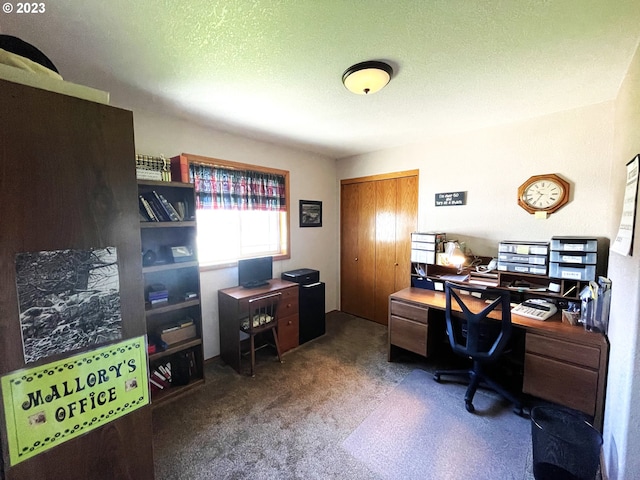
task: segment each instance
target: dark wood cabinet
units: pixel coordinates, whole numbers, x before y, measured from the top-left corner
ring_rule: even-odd
[[[178,362],[187,362],[190,366],[188,383],[182,384],[157,382],[162,388],[151,382],[152,403],[156,404],[176,397],[204,383],[204,363],[202,337],[202,323],[199,266],[197,256],[194,187],[190,183],[150,181],[138,180],[138,194],[144,198],[156,194],[175,206],[181,215],[180,221],[140,221],[141,252],[143,260],[143,284],[145,299],[145,309],[146,329],[150,344],[156,347],[149,355],[149,363],[152,381],[154,370],[168,363],[174,365]],[[150,292],[166,290],[168,298],[152,304]],[[177,327],[181,332],[174,330],[172,334],[178,341],[173,342],[171,337],[163,332]]]
[[[122,340],[137,337],[145,333],[138,210],[136,189],[133,117],[130,111],[10,82],[0,80],[0,200],[3,207],[0,225],[0,337],[0,374],[4,375],[23,368],[43,365],[80,353],[79,349],[40,359],[27,365],[25,361],[16,287],[16,255],[20,253],[110,247],[117,248]],[[152,439],[151,407],[147,405],[13,466],[8,456],[7,434],[2,424],[0,478],[8,480],[37,479],[83,480],[88,479],[150,479],[154,478]]]

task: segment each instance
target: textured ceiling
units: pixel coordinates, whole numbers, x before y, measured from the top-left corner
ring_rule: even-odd
[[[35,45],[52,60],[66,80],[111,92],[112,103],[129,108],[144,108],[186,117],[219,129],[322,153],[337,158],[425,140],[435,136],[497,125],[613,99],[640,41],[640,0],[236,0],[218,1],[204,0],[48,0],[45,14],[0,14],[0,33],[15,35]],[[385,60],[394,67],[394,76],[386,89],[367,97],[349,93],[340,81],[346,67],[365,60]]]

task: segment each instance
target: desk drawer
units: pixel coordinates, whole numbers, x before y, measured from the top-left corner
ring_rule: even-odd
[[[599,368],[600,356],[600,349],[590,346],[578,344],[557,339],[531,333],[527,333],[526,338],[526,352],[556,359],[562,361],[597,370]]]
[[[295,286],[290,287],[280,290],[280,292],[282,295],[282,300],[283,302],[290,301],[296,301],[298,300],[299,292],[299,288],[297,285]]]
[[[296,347],[299,345],[299,317],[297,311],[294,315],[290,315],[285,317],[278,317],[278,339],[281,352],[283,353]]]
[[[420,306],[395,300],[392,299],[390,309],[392,317],[393,316],[401,317],[425,324],[425,326],[428,322],[428,307],[424,306]]]
[[[293,315],[297,315],[299,312],[299,301],[297,295],[294,297],[283,297],[280,302],[278,309],[278,317],[281,318],[287,317]]]
[[[576,409],[592,416],[596,414],[596,405],[598,386],[598,372],[552,359],[529,353],[525,353],[525,360],[523,386],[523,392],[550,401]]]
[[[428,328],[427,324],[391,315],[389,327],[389,341],[391,345],[394,345],[424,356],[428,356],[427,348]]]

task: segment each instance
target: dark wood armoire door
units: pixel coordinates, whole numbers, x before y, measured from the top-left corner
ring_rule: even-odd
[[[16,283],[16,255],[25,252],[37,252],[115,247],[117,254],[122,340],[145,335],[143,290],[132,112],[77,98],[0,80],[0,203],[2,207],[0,228],[0,375],[66,358],[79,352],[57,353],[27,364],[24,355]],[[7,480],[46,479],[84,480],[101,479],[145,480],[154,478],[151,407],[147,405],[79,436],[66,441],[12,466],[4,423],[1,430],[2,470],[0,477]],[[0,417],[4,422],[5,413],[3,408]]]

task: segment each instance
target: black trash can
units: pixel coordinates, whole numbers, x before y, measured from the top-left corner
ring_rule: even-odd
[[[567,409],[545,406],[538,406],[531,409],[531,420],[533,455],[533,472],[536,480],[594,480],[598,468],[602,443],[602,435],[581,417],[579,413]]]

